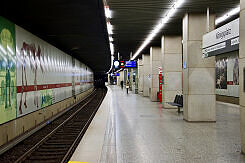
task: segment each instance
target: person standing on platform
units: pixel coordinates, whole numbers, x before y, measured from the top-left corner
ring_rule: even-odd
[[[127,93],[128,95],[129,85],[129,80],[126,81],[126,87]]]
[[[121,89],[123,89],[123,81],[121,81],[120,84],[121,85]]]

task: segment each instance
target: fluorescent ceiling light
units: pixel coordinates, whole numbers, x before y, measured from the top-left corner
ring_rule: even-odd
[[[176,11],[184,2],[184,0],[179,0],[175,1],[175,2],[171,8],[167,13],[168,14],[164,14],[163,17],[151,32],[143,43],[136,52],[131,59],[132,60],[134,60],[140,53],[154,38],[160,31],[169,20],[176,12]]]
[[[111,43],[113,40],[113,39],[110,35],[109,40]]]
[[[110,9],[109,10],[109,6],[105,6],[105,14],[106,18],[112,18],[112,13]]]
[[[115,54],[114,53],[114,46],[111,42],[110,45],[111,55]]]
[[[107,73],[108,75],[113,68],[114,56],[113,57],[114,53],[114,46],[112,42],[113,42],[113,39],[111,35],[113,34],[113,27],[110,23],[110,18],[112,18],[112,14],[111,9],[110,11],[108,4],[107,6],[106,0],[104,0],[104,8],[107,25],[107,30],[109,38],[109,42],[111,43],[109,43],[111,54],[111,65],[110,69]]]
[[[240,4],[239,6],[233,9],[227,13],[220,17],[216,19],[215,24],[217,25],[222,22],[234,15],[238,14],[240,11]]]
[[[112,35],[113,34],[113,30],[112,32],[113,28],[113,26],[109,23],[111,22],[107,22],[107,26],[108,34]]]

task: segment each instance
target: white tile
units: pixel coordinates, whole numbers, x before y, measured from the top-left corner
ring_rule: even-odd
[[[207,67],[215,67],[215,57],[203,58],[202,57],[202,41],[188,41],[185,53],[187,54],[183,56],[187,56],[187,61],[188,65],[186,65],[190,68]],[[183,60],[186,61],[186,58]]]
[[[189,68],[188,73],[188,93],[191,94],[215,94],[215,68]]]
[[[110,148],[100,155],[112,155],[101,161],[108,162],[114,162],[115,154],[117,158],[116,162],[180,162],[241,162],[245,162],[245,158],[241,154],[240,125],[240,113],[239,108],[230,105],[217,103],[214,109],[217,111],[217,123],[189,123],[183,120],[183,114],[178,114],[176,109],[162,109],[162,105],[157,102],[152,102],[148,97],[144,97],[131,93],[127,95],[125,91],[121,91],[120,87],[116,86],[110,86],[113,90],[113,109],[115,112],[111,116],[114,120],[116,135],[116,155],[113,151],[114,146],[108,148]],[[211,97],[206,97],[203,96],[191,98],[190,103],[193,107],[196,103],[191,104],[192,102],[197,100],[201,107],[194,107],[190,117],[194,116],[198,116],[202,118],[201,120],[212,120],[210,117],[216,116],[210,108],[212,108],[215,100],[215,96]],[[203,103],[201,104],[199,100],[200,98]]]
[[[164,41],[162,42],[162,46],[164,46],[164,53],[177,54],[182,53],[182,37],[180,36],[162,36],[164,37]]]
[[[168,53],[164,54],[164,60],[162,65],[163,69],[164,72],[173,71],[182,71],[182,55],[181,53],[177,54],[173,53]]]
[[[164,75],[164,79],[163,90],[166,91],[164,90],[169,91],[178,90],[182,90],[182,72],[167,72],[162,75]]]
[[[185,95],[183,96],[188,96],[188,108],[188,112],[186,120],[189,121],[204,121],[216,121],[216,95]]]
[[[240,0],[240,9],[241,11],[245,9],[245,0]]]

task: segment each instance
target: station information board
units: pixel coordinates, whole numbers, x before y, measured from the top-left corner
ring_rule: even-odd
[[[123,67],[128,68],[136,68],[137,66],[137,62],[135,61],[126,61],[125,64],[125,66]]]
[[[120,74],[119,73],[115,73],[115,74],[112,75],[114,76],[120,76]]]
[[[204,58],[214,56],[225,53],[237,50],[239,49],[239,22],[240,18],[236,19],[208,33],[203,36],[202,47],[203,56]]]

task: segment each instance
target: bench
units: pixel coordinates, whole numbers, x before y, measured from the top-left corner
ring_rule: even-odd
[[[178,108],[178,113],[181,113],[180,108],[184,107],[183,106],[183,95],[176,95],[174,101],[175,102],[168,102],[166,103],[173,106],[177,106]]]

